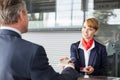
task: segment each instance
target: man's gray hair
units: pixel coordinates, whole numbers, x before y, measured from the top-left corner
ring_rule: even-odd
[[[0,0],[0,24],[10,24],[17,23],[20,11],[22,10],[26,13],[27,12],[26,8],[26,4],[24,0]]]

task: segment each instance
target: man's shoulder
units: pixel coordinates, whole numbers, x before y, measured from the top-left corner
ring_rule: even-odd
[[[23,45],[30,47],[41,47],[43,46],[36,43],[23,39],[20,41]]]

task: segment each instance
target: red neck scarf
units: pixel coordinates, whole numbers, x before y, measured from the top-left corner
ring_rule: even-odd
[[[88,42],[84,40],[86,39],[82,38],[82,43],[83,47],[87,50],[91,47],[94,40],[95,39],[90,39]]]

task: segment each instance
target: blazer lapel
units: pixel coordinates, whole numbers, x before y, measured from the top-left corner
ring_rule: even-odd
[[[81,67],[82,65],[84,68],[85,64],[84,51],[82,49],[78,48],[80,42],[79,40],[76,44],[76,49],[77,55],[77,59],[79,59],[81,63]]]
[[[79,48],[78,51],[79,51],[79,55],[80,59],[79,57],[81,63],[84,68],[85,64],[84,51],[83,50]]]
[[[88,65],[94,65],[94,64],[96,60],[95,57],[96,59],[97,52],[96,54],[97,49],[95,48],[93,48],[90,53],[89,61]]]

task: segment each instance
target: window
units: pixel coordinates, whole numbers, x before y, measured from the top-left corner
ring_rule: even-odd
[[[27,6],[28,10],[29,22],[29,29],[32,30],[72,30],[74,29],[79,30],[81,27],[83,23],[83,12],[81,8],[81,0],[27,0]]]
[[[29,20],[29,30],[77,30],[77,31],[81,29],[82,25],[86,18],[93,17],[97,18],[99,21],[101,26],[102,25],[120,25],[120,20],[119,22],[120,14],[120,4],[119,6],[120,2],[118,0],[114,1],[114,0],[27,0],[26,2],[27,4]],[[114,4],[110,4],[113,3],[114,2]]]

